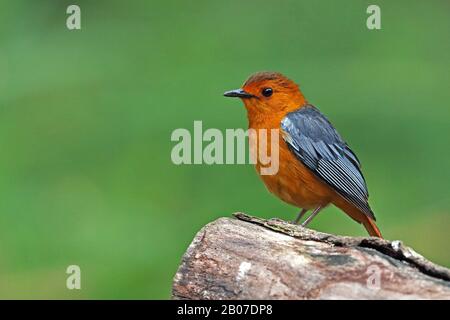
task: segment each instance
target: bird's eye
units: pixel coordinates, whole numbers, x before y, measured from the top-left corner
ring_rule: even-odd
[[[266,97],[270,97],[273,93],[273,92],[272,88],[266,88],[262,89],[262,95]]]

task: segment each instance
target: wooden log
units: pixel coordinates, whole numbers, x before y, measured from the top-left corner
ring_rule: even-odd
[[[261,219],[241,213],[234,213],[235,218],[221,218],[203,227],[197,234],[184,255],[180,266],[174,278],[172,293],[174,299],[450,299],[450,270],[429,261],[398,241],[389,241],[371,237],[366,238],[337,236],[314,231],[277,219]]]

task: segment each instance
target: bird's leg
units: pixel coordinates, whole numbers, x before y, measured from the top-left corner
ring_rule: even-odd
[[[316,215],[320,212],[323,207],[321,206],[320,206],[316,208],[312,213],[302,224],[303,227],[306,227]]]
[[[308,210],[306,209],[302,209],[299,213],[297,217],[294,221],[291,222],[294,224],[298,224],[301,219],[305,214]]]

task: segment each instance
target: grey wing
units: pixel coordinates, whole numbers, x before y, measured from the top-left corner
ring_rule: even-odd
[[[354,205],[370,217],[375,220],[374,215],[368,203],[368,192],[365,180],[361,171],[359,160],[325,116],[317,109],[311,105],[307,105],[293,112],[289,113],[283,119],[281,125],[283,137],[289,148],[301,162],[345,199]]]

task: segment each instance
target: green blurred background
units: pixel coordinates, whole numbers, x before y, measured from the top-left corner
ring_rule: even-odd
[[[238,210],[263,217],[293,218],[298,210],[283,203],[268,193],[250,165],[176,166],[171,163],[171,132],[176,128],[192,129],[194,120],[203,120],[204,128],[246,128],[246,114],[241,102],[222,98],[223,91],[239,87],[249,74],[262,70],[280,71],[299,82],[307,98],[327,115],[360,157],[371,194],[371,203],[386,239],[400,239],[434,262],[449,266],[450,182],[449,158],[450,110],[449,72],[450,68],[450,3],[446,1],[302,1],[85,1],[8,1],[0,4],[0,298],[169,298],[172,280],[182,255],[197,231],[208,222]],[[366,235],[364,229],[336,209],[330,208],[311,224],[312,228],[336,234]],[[69,31],[66,27],[66,7],[73,2],[81,6],[82,31]],[[366,7],[373,3],[379,4],[382,14],[382,31],[369,31],[366,27]],[[66,267],[71,264],[80,265],[82,273],[82,290],[66,290]]]

